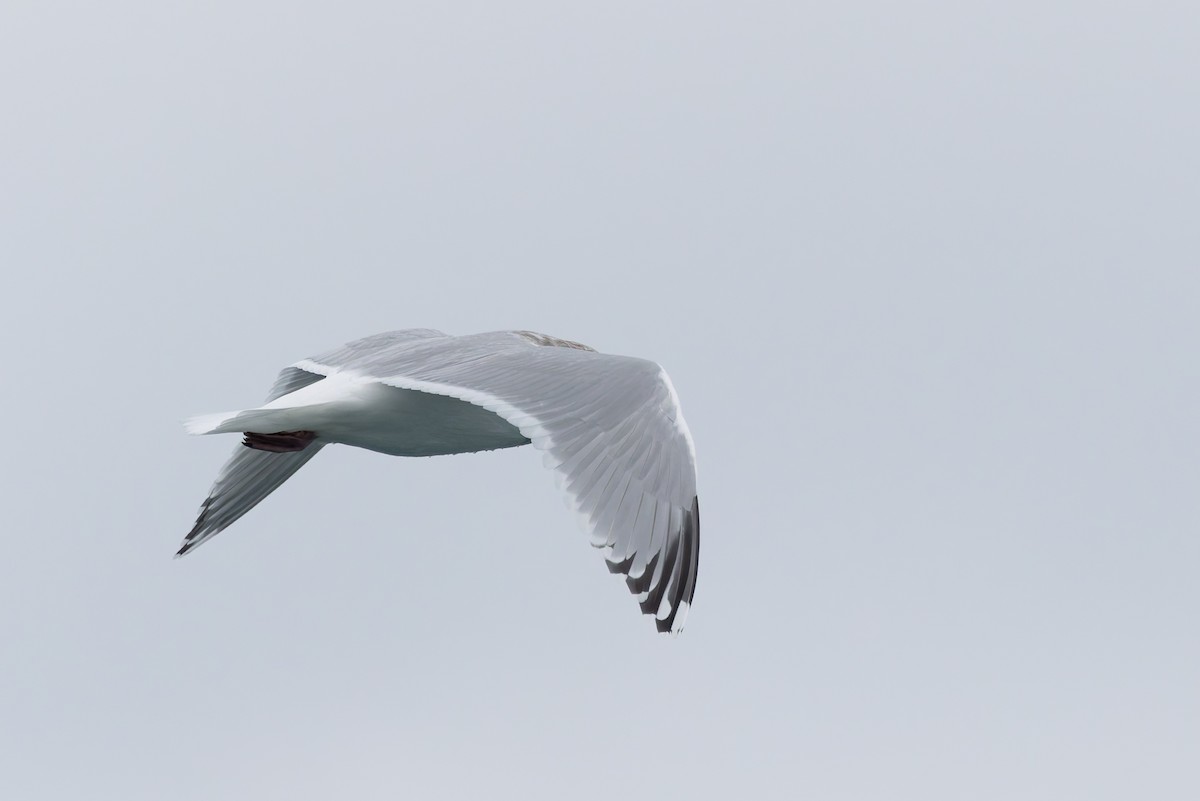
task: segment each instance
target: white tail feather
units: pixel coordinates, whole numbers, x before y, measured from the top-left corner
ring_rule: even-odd
[[[331,405],[343,404],[358,397],[365,387],[378,389],[379,385],[372,381],[367,381],[348,375],[336,374],[282,396],[258,408],[197,416],[186,420],[184,424],[188,433],[195,435],[247,432],[268,433],[297,430],[314,429],[322,422],[327,420],[322,411]]]
[[[187,432],[192,435],[202,435],[226,432],[222,430],[222,424],[229,422],[238,416],[240,412],[223,412],[219,413],[195,416],[184,421],[184,426]]]
[[[196,416],[184,422],[185,428],[191,434],[197,435],[246,432],[267,433],[305,429],[312,420],[312,410],[320,408],[320,405],[277,408],[261,408]]]

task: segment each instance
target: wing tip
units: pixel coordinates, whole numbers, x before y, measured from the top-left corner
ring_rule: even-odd
[[[685,515],[680,535],[681,547],[677,549],[677,562],[671,573],[672,592],[665,600],[669,605],[670,612],[662,619],[656,618],[656,623],[664,624],[658,631],[677,634],[682,631],[693,600],[698,571],[699,533],[700,526],[698,496],[694,496],[690,509]],[[663,584],[667,584],[667,578],[664,574]],[[678,576],[674,575],[677,568]]]
[[[655,618],[655,624],[658,632],[675,636],[681,634],[684,628],[690,608],[690,603],[686,601],[681,601],[678,606],[672,610],[671,614],[664,618]]]
[[[669,542],[666,549],[653,557],[639,577],[626,579],[627,587],[636,595],[646,594],[638,601],[642,613],[654,616],[657,632],[677,635],[682,631],[693,602],[698,571],[699,537],[699,513],[698,496],[694,496],[690,510],[685,513],[679,536],[673,542]],[[663,558],[662,570],[658,574],[658,583],[654,584],[655,566],[661,554]],[[609,563],[610,570],[620,566]]]
[[[212,532],[201,533],[204,521],[206,509],[202,511],[201,515],[193,529],[185,536],[173,558],[177,559],[182,557],[189,553],[204,542],[211,536]]]

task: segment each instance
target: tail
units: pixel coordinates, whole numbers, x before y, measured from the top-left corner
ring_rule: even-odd
[[[184,421],[185,430],[192,435],[202,435],[220,433],[231,433],[222,428],[223,424],[235,418],[240,412],[225,412],[221,413],[194,416]]]
[[[226,412],[195,416],[185,421],[184,426],[188,433],[193,435],[250,432],[267,434],[304,428],[303,422],[308,422],[302,412],[298,413],[303,407],[264,409],[263,408],[231,412]]]
[[[293,431],[310,430],[319,427],[319,422],[327,416],[331,407],[337,407],[355,398],[356,386],[362,382],[352,376],[334,376],[320,379],[276,398],[257,408],[196,416],[184,422],[187,433],[198,435],[245,432],[264,434]]]

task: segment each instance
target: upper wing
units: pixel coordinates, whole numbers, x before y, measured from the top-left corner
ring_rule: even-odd
[[[610,570],[626,574],[628,587],[639,596],[643,612],[655,615],[659,631],[681,631],[694,594],[699,550],[699,517],[693,444],[669,378],[658,364],[640,359],[602,354],[577,348],[538,345],[523,334],[505,333],[404,342],[401,347],[347,347],[321,357],[296,363],[303,370],[328,374],[340,370],[356,372],[392,386],[454,397],[490,409],[516,427],[543,452],[546,465],[556,470],[576,508],[586,518],[593,546],[605,549]]]

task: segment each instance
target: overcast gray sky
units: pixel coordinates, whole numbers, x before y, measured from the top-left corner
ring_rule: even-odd
[[[0,797],[18,799],[622,798],[1017,799],[1200,798],[1200,463],[1200,226],[1200,14],[1195,3],[800,3],[796,2],[56,3],[7,0],[0,14],[0,325],[4,344],[3,555],[0,559]],[[681,638],[660,637],[582,536],[534,449],[409,461],[332,447],[242,521],[183,561],[170,559],[235,438],[188,438],[181,418],[258,403],[280,366],[376,331],[421,325],[458,333],[524,327],[659,361],[671,373],[696,441],[705,526],[696,603]]]

